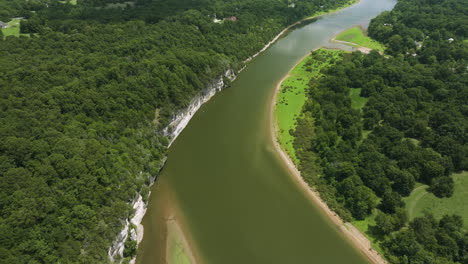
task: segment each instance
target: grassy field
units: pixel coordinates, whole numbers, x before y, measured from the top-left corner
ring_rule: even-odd
[[[15,36],[17,37],[21,35],[22,36],[29,36],[29,34],[21,34],[20,31],[20,20],[14,19],[12,21],[8,22],[8,27],[4,29],[1,29],[4,35],[4,37],[9,36]]]
[[[366,36],[366,35],[362,28],[358,26],[356,26],[344,31],[336,36],[334,39],[340,41],[350,42],[355,44],[358,46],[366,47],[368,48],[377,50],[382,51],[384,50],[384,46],[378,42]]]
[[[320,76],[320,70],[325,67],[329,66],[332,62],[339,58],[343,52],[336,50],[329,50],[321,49],[313,52],[322,59],[318,60],[314,59],[310,56],[308,56],[301,61],[290,71],[289,76],[281,84],[281,88],[278,94],[275,111],[275,115],[279,130],[278,137],[279,145],[288,153],[292,160],[296,163],[298,162],[293,144],[294,137],[290,134],[290,130],[294,130],[296,126],[296,120],[299,116],[302,108],[307,99],[306,94],[308,83],[311,78],[316,78]]]
[[[360,96],[361,88],[352,88],[350,92],[351,101],[351,105],[353,109],[362,109],[367,102],[368,100],[368,98]]]
[[[427,185],[420,185],[415,188],[409,197],[405,198],[406,208],[409,218],[412,219],[416,217],[424,215],[425,212],[430,212],[439,220],[444,214],[457,214],[462,216],[465,228],[468,228],[468,172],[461,173],[452,175],[455,183],[455,187],[453,196],[449,198],[438,198],[431,193],[426,191]]]

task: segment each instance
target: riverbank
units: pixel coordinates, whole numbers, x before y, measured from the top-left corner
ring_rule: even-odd
[[[382,54],[384,50],[384,46],[380,43],[374,40],[367,36],[366,31],[361,25],[357,25],[335,35],[331,40],[331,42],[341,43],[355,48],[363,53],[368,54],[372,50],[377,50]]]
[[[296,166],[292,160],[282,148],[278,142],[279,128],[275,116],[275,111],[277,100],[283,81],[287,79],[290,75],[290,73],[288,73],[277,83],[270,106],[270,137],[275,149],[287,167],[293,179],[304,192],[311,202],[318,206],[322,211],[339,229],[344,236],[364,255],[373,263],[382,264],[387,263],[378,252],[372,249],[370,240],[355,227],[350,223],[345,222],[334,212],[327,205],[321,198],[319,193],[315,191],[305,182]],[[302,63],[309,55],[309,54],[302,58],[301,58],[293,68]]]
[[[297,259],[303,260],[316,257],[307,250],[298,251],[297,248],[316,241],[313,237],[308,235],[303,240],[308,243],[302,243],[302,241],[297,239],[298,236],[288,236],[293,232],[282,230],[278,234],[282,237],[288,237],[298,245],[292,248],[278,247],[273,250],[271,248],[265,249],[258,245],[263,245],[268,244],[260,238],[255,237],[255,230],[251,230],[239,229],[239,232],[244,232],[244,238],[249,238],[243,240],[238,243],[226,242],[220,237],[221,233],[215,235],[215,239],[211,240],[210,233],[214,225],[205,223],[212,223],[213,220],[206,216],[210,216],[213,210],[208,210],[213,203],[213,197],[220,197],[218,204],[223,204],[223,208],[216,207],[217,213],[219,218],[215,221],[225,221],[231,219],[235,219],[244,213],[244,206],[241,208],[234,207],[234,210],[229,210],[233,205],[230,197],[229,192],[235,190],[241,190],[249,193],[249,188],[253,188],[254,185],[245,186],[237,183],[242,183],[249,179],[253,179],[253,174],[257,175],[259,171],[255,171],[250,175],[248,170],[244,170],[236,176],[235,181],[230,181],[227,186],[223,186],[224,182],[219,182],[219,174],[225,170],[227,161],[235,160],[240,156],[245,157],[245,152],[241,151],[236,152],[231,150],[225,153],[219,148],[220,142],[225,142],[227,138],[234,138],[230,133],[236,129],[230,126],[235,117],[230,116],[231,113],[224,108],[222,108],[210,117],[217,120],[217,124],[209,130],[216,131],[216,133],[209,133],[209,138],[202,147],[198,142],[203,141],[198,137],[206,135],[205,129],[210,123],[206,123],[195,125],[195,124],[206,121],[207,113],[213,113],[213,108],[207,108],[205,113],[200,115],[200,118],[195,118],[195,122],[183,137],[171,147],[171,158],[172,162],[168,162],[159,180],[159,194],[156,193],[152,194],[153,205],[149,206],[154,208],[149,210],[148,217],[145,223],[145,228],[148,223],[159,223],[159,228],[148,228],[148,231],[145,230],[145,235],[157,237],[155,239],[143,241],[142,252],[147,252],[140,255],[138,263],[154,263],[154,259],[161,260],[161,263],[166,263],[169,259],[176,260],[180,259],[169,255],[174,253],[174,256],[178,254],[180,247],[173,247],[174,250],[170,250],[171,244],[174,245],[173,240],[170,233],[177,232],[177,236],[182,236],[186,238],[187,242],[184,247],[195,253],[194,261],[199,262],[204,260],[203,255],[208,252],[211,260],[221,256],[216,263],[233,263],[240,254],[235,254],[229,255],[232,252],[216,250],[218,246],[218,241],[224,241],[222,246],[225,247],[235,248],[243,252],[242,257],[250,257],[255,254],[262,254],[258,252],[264,252],[268,255],[269,263],[280,263],[271,260],[280,260],[284,256],[298,256]],[[261,62],[268,56],[269,52],[266,52],[265,56],[261,56],[247,67],[242,77],[244,80],[247,74],[251,73],[251,67],[257,67],[263,70],[268,78],[262,78],[255,74],[255,79],[251,79],[255,82],[255,87],[248,89],[248,97],[242,99],[242,106],[247,105],[246,98],[264,98],[264,103],[261,104],[261,108],[269,107],[270,101],[269,97],[272,93],[272,86],[278,76],[282,75],[289,70],[290,66],[284,67],[280,74],[270,74],[271,70],[267,67],[258,67],[258,61]],[[293,198],[287,197],[285,204],[295,206],[298,204],[305,205],[309,209],[313,209],[303,214],[304,210],[296,210],[297,215],[299,220],[293,234],[301,233],[303,230],[297,226],[305,226],[312,221],[304,221],[303,219],[310,219],[314,220],[316,216],[316,210],[310,207],[310,202],[303,198],[302,192],[298,190],[294,183],[288,179],[284,170],[280,172],[276,170],[272,173],[284,174],[280,177],[291,187],[291,191]],[[320,218],[320,224],[324,224],[327,231],[322,233],[326,234],[330,229],[331,235],[323,235],[328,238],[333,237],[330,241],[339,240],[329,244],[328,250],[332,251],[338,248],[338,244],[349,252],[344,254],[340,257],[331,257],[331,259],[352,259],[349,263],[362,263],[362,258],[359,253],[355,250],[339,236],[327,222]],[[154,205],[154,200],[159,199],[162,189],[168,189],[179,190],[176,201],[171,200],[170,204],[165,204],[163,207],[169,206],[176,210],[183,210],[184,214],[177,214],[177,223],[179,227],[176,231],[167,227],[167,220],[170,216],[169,211],[161,212],[161,201],[157,201],[157,205]],[[238,80],[232,84],[233,88],[214,98],[213,101],[218,101],[218,104],[214,107],[212,102],[210,107],[218,109],[219,101],[223,100],[223,96],[228,94],[233,98],[231,94],[237,94],[238,89],[244,87],[245,83],[240,87]],[[289,219],[283,222],[282,215],[271,214],[276,221],[274,226],[283,226],[287,223],[290,224]],[[200,192],[200,188],[194,187],[202,185],[204,181],[206,186],[211,186],[216,183],[220,187],[215,190]],[[270,212],[277,212],[277,210],[272,210],[274,206],[268,205],[265,213],[260,216],[250,216],[253,220],[257,220],[263,217]],[[316,47],[311,45],[311,47],[296,53],[294,60],[291,60],[290,63]],[[217,227],[223,232],[225,237],[236,237],[236,235],[229,232],[228,228],[222,227]],[[221,112],[224,119],[229,120],[223,127],[226,127],[225,131],[218,126],[223,120],[218,119]],[[255,81],[259,79],[269,80],[269,84],[264,87],[258,85],[260,84]],[[254,144],[240,145],[242,150],[254,148],[255,140]],[[182,124],[175,131],[180,131],[184,130],[188,120]],[[317,21],[317,23],[311,23],[310,25],[316,24],[320,25],[329,18],[325,18]],[[267,138],[269,133],[269,127],[262,127],[264,133]],[[171,184],[166,186],[167,188],[161,187],[161,182],[171,181]],[[281,40],[286,40],[290,36],[296,33],[288,34],[285,29],[283,33],[286,37]],[[262,120],[268,122],[268,117],[262,114],[258,120]],[[235,208],[243,211],[241,214],[233,215],[232,211],[236,212]],[[282,167],[282,163],[278,164],[278,160],[274,157],[275,166]],[[268,237],[272,232],[261,235],[256,234],[259,237]],[[217,174],[218,177],[210,178],[205,175]],[[316,230],[311,229],[304,233],[316,233]],[[218,172],[210,173],[213,168],[219,168]],[[307,38],[307,44],[311,41],[315,41],[316,35],[313,39]],[[329,40],[331,36],[331,33],[323,39]],[[249,176],[243,181],[241,175],[245,175]],[[192,110],[190,114],[194,114],[199,108]],[[250,111],[249,114],[258,113],[261,111]],[[193,243],[191,237],[196,238],[197,243]],[[222,194],[217,192],[218,189],[224,189]],[[206,193],[213,193],[210,197],[206,197]],[[259,106],[259,102],[256,102],[251,105]],[[191,259],[183,257],[183,262]],[[187,209],[193,207],[196,212]],[[302,28],[295,29],[295,31],[302,31]],[[222,199],[224,194],[229,199]],[[316,258],[320,260],[327,257],[318,257]],[[255,187],[263,188],[264,184]],[[216,142],[212,146],[208,145],[212,142]],[[209,155],[209,153],[218,153],[215,155]],[[229,175],[222,175],[225,177],[229,179]],[[276,191],[272,197],[277,197]],[[153,253],[155,248],[158,248],[157,252]],[[278,45],[281,45],[282,41],[278,41]],[[230,103],[234,99],[228,98]],[[202,148],[206,154],[200,152]],[[222,259],[228,255],[229,259]],[[309,32],[304,36],[312,35]],[[206,251],[213,248],[212,252]],[[252,122],[252,124],[258,124],[258,122]],[[224,217],[229,214],[232,217]],[[273,248],[278,244],[271,245]],[[301,260],[295,263],[302,263]],[[228,105],[225,101],[223,105]],[[341,27],[343,30],[346,26]],[[196,232],[202,230],[204,232]],[[267,44],[266,48],[270,47]],[[254,189],[259,191],[259,188]],[[222,166],[217,164],[224,164]],[[210,170],[206,169],[208,166]],[[345,256],[352,256],[348,258]],[[220,141],[216,141],[220,138]],[[265,206],[263,203],[261,206]],[[202,222],[200,219],[204,219]],[[275,41],[279,38],[278,36]],[[354,260],[359,259],[359,261]]]
[[[250,61],[254,58],[256,57],[268,48],[278,40],[285,33],[292,28],[304,22],[309,20],[316,19],[322,16],[332,14],[340,11],[344,9],[360,2],[362,0],[352,0],[342,6],[326,12],[322,11],[316,14],[309,17],[307,17],[296,22],[288,26],[284,29],[277,35],[258,52],[250,57],[243,61],[243,63],[246,63]]]
[[[294,136],[289,132],[296,129],[297,123],[296,119],[302,115],[302,108],[306,102],[307,98],[306,94],[308,89],[310,80],[319,78],[322,75],[321,70],[331,65],[342,58],[343,51],[336,49],[322,49],[315,52],[313,56],[309,54],[300,60],[300,62],[290,70],[281,84],[281,91],[278,95],[275,111],[275,115],[278,126],[278,141],[280,145],[286,152],[296,165],[299,161],[296,155],[296,151],[293,145],[294,141]]]
[[[187,239],[190,235],[188,227],[183,223],[183,219],[178,219],[170,215],[166,223],[166,231],[165,235],[166,243],[166,248],[164,252],[167,263],[175,264],[200,263],[201,259],[194,254],[192,239]],[[213,83],[213,88],[207,90],[206,95],[194,100],[186,110],[179,114],[175,120],[171,122],[172,130],[171,128],[172,133],[168,132],[167,133],[170,137],[170,145],[172,144],[201,106],[212,98],[214,94],[222,90],[224,83],[222,83],[222,78]],[[349,1],[346,5],[345,5],[329,12],[323,12],[318,14],[301,20],[290,25],[284,29],[277,35],[258,52],[244,61],[246,63],[254,58],[270,47],[273,44],[290,29],[308,20],[315,19],[321,16],[334,13],[360,2],[357,0]],[[230,70],[223,75],[233,81],[234,81],[237,76],[245,67],[244,66],[237,74]]]

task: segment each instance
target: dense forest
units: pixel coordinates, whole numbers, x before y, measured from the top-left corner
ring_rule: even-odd
[[[276,0],[237,1],[205,0],[189,1],[147,0],[130,2],[78,0],[76,4],[69,1],[43,0],[0,0],[0,20],[7,22],[14,17],[21,17],[21,33],[31,33],[30,37],[0,36],[0,187],[0,263],[108,263],[107,250],[128,217],[132,214],[130,203],[139,192],[147,199],[150,179],[158,173],[165,155],[168,140],[161,132],[177,111],[187,106],[192,98],[228,69],[239,69],[245,59],[258,51],[287,25],[319,10],[323,11],[343,5],[348,1],[297,0],[295,8],[288,7],[288,1]],[[212,22],[215,16],[220,19],[235,15],[236,21]],[[125,257],[130,257],[136,252],[132,249],[125,251]]]
[[[468,170],[468,63],[467,22],[468,2],[461,0],[399,0],[393,11],[383,13],[371,21],[368,34],[386,45],[386,56],[374,51],[367,55],[356,52],[344,55],[341,61],[323,71],[324,77],[310,80],[308,98],[294,134],[296,138],[294,143],[300,162],[299,167],[303,177],[320,191],[321,195],[338,214],[347,221],[367,219],[373,212],[377,214],[371,234],[376,239],[390,263],[468,263],[468,234],[462,218],[456,215],[447,215],[437,220],[431,214],[408,221],[402,197],[408,196],[418,182],[429,185],[428,190],[439,197],[451,197],[454,187],[452,173]],[[355,104],[355,99],[366,103],[362,105]],[[324,60],[317,54],[313,54],[317,60]]]

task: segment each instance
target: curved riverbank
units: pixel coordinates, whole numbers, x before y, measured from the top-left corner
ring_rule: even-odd
[[[342,234],[364,255],[373,263],[379,264],[383,264],[387,263],[378,252],[373,249],[370,242],[367,237],[351,224],[344,221],[334,212],[329,207],[321,198],[319,193],[313,190],[311,186],[308,185],[302,177],[300,172],[287,153],[281,148],[277,137],[279,130],[275,116],[275,109],[277,102],[277,97],[282,85],[283,81],[291,75],[289,71],[277,84],[271,101],[270,110],[270,137],[276,151],[288,169],[291,177],[303,191],[312,203],[319,207],[324,214],[331,220],[333,224],[337,226]],[[311,54],[308,54],[300,59],[291,69],[291,70],[299,64]]]
[[[141,243],[138,255],[138,264],[166,263],[167,221],[170,212],[181,211],[183,215],[175,214],[181,230],[184,234],[197,262],[228,264],[249,263],[261,264],[288,263],[337,263],[360,264],[369,262],[336,229],[318,208],[306,198],[272,145],[269,119],[271,99],[278,80],[287,73],[297,60],[314,49],[325,44],[335,32],[343,31],[349,24],[366,23],[375,15],[393,6],[393,0],[362,0],[359,4],[291,30],[286,33],[254,60],[250,61],[231,86],[202,106],[169,149],[167,162],[158,178],[158,183],[152,187],[147,213],[143,220],[145,228],[145,237]],[[169,192],[175,199],[167,199]]]
[[[179,243],[180,247],[185,254],[183,258],[189,261],[186,263],[198,264],[202,263],[202,259],[196,254],[194,254],[193,243],[191,243],[189,228],[184,223],[182,214],[178,212],[179,217],[174,216],[172,213],[167,218],[165,224],[165,233],[166,241],[164,253],[165,255],[165,260],[169,263],[174,263],[169,260],[174,258],[173,250],[174,243]],[[165,132],[170,138],[169,146],[173,145],[172,144],[188,124],[191,119],[203,104],[207,103],[214,95],[225,87],[222,77],[220,77],[207,88],[205,94],[196,97],[188,107],[176,116],[176,117],[165,130]],[[302,19],[290,25],[285,28],[261,49],[261,50],[244,61],[245,64],[266,50],[292,28],[306,21],[319,18],[319,17],[335,13],[360,2],[360,0],[352,0],[345,5],[335,9]],[[236,79],[237,75],[244,70],[245,66],[235,73],[230,69],[222,75],[233,81]],[[168,127],[172,127],[171,131],[170,133]],[[134,258],[132,264],[137,260]]]
[[[338,33],[331,38],[330,42],[341,43],[352,47],[357,50],[363,52],[361,53],[367,54],[371,52],[369,51],[376,50],[381,54],[383,54],[384,46],[380,43],[372,39],[367,36],[366,29],[360,25],[355,25],[344,31]]]
[[[269,42],[258,52],[250,57],[243,61],[245,63],[250,61],[254,58],[256,57],[263,52],[273,44],[282,36],[289,30],[294,27],[297,26],[306,21],[319,18],[320,17],[325,15],[329,15],[340,11],[346,8],[356,4],[360,2],[362,0],[352,0],[345,4],[345,5],[329,11],[327,12],[319,12],[319,14],[313,15],[309,17],[304,18],[290,25],[285,28]]]

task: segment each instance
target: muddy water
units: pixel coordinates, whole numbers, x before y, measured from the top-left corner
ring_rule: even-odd
[[[190,235],[190,241],[197,257],[204,263],[222,264],[267,263],[295,264],[306,263],[366,263],[366,259],[344,238],[315,205],[311,203],[292,180],[285,166],[274,150],[270,137],[270,104],[276,84],[299,59],[315,48],[328,44],[328,40],[337,33],[357,23],[366,27],[371,19],[381,12],[393,8],[396,0],[362,0],[360,3],[336,13],[321,17],[317,21],[291,31],[263,53],[250,62],[230,88],[220,93],[201,108],[171,147],[166,165],[156,184],[152,188],[148,211],[143,221],[145,233],[138,257],[138,263],[164,263],[165,241],[165,220],[176,218]]]

